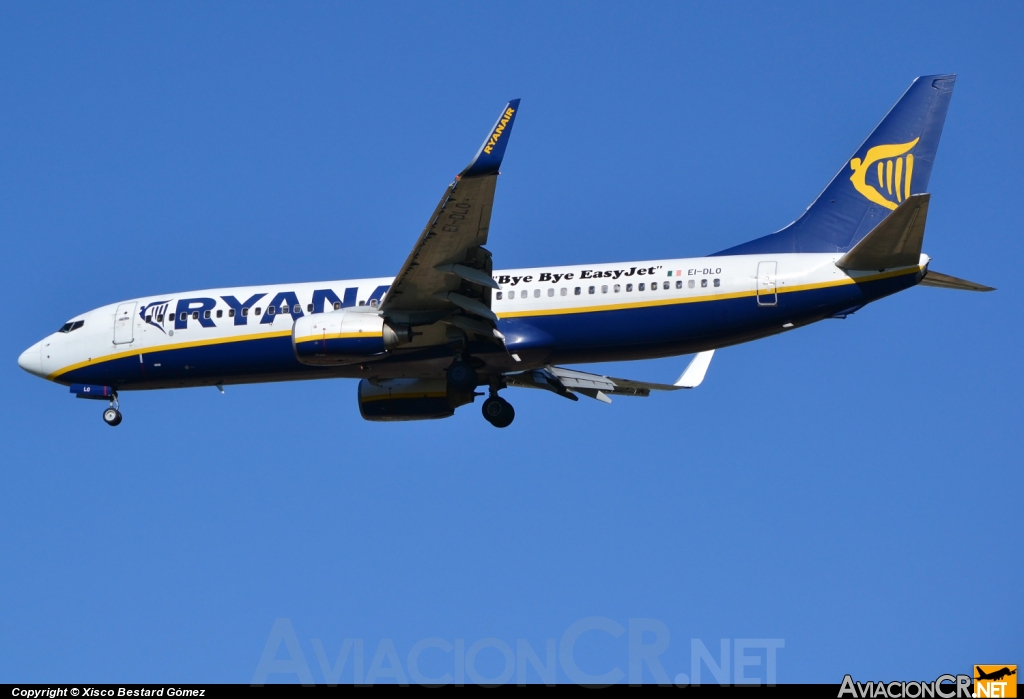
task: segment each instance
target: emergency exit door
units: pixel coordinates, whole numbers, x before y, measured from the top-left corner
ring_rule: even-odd
[[[775,306],[777,303],[777,289],[776,282],[777,262],[773,261],[763,261],[758,263],[757,274],[757,302],[759,306]]]
[[[114,344],[124,344],[131,343],[133,339],[134,313],[137,304],[135,302],[119,304],[116,310],[114,325],[114,335],[113,340]]]

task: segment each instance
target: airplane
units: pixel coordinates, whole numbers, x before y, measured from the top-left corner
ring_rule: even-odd
[[[989,673],[984,672],[980,668],[976,667],[977,676],[974,678],[977,680],[990,680],[997,681],[1016,674],[1016,669],[1011,669],[1005,666],[1000,669]]]
[[[17,363],[29,373],[68,387],[76,397],[109,402],[102,419],[111,426],[120,425],[119,394],[128,391],[236,384],[340,377],[358,379],[357,400],[362,417],[373,422],[446,418],[487,391],[481,409],[486,420],[500,429],[511,424],[516,411],[499,392],[511,386],[544,390],[574,401],[580,395],[608,403],[613,395],[648,396],[653,392],[694,388],[701,383],[716,349],[787,332],[825,319],[847,317],[872,302],[917,285],[976,291],[993,288],[929,270],[930,258],[921,252],[930,198],[927,188],[956,75],[919,76],[808,208],[794,222],[776,232],[704,257],[495,270],[487,245],[493,199],[500,168],[521,101],[510,100],[471,161],[448,186],[396,277],[212,289],[155,295],[118,302],[80,314],[21,354]],[[697,354],[673,385],[634,381],[564,368],[566,364],[646,359]]]

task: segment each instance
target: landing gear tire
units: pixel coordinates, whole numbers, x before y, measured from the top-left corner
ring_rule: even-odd
[[[455,388],[461,391],[472,391],[477,387],[479,380],[475,370],[467,363],[460,361],[456,361],[447,369],[447,381]]]
[[[482,410],[483,417],[494,426],[499,428],[503,428],[508,426],[514,421],[515,413],[513,406],[501,397],[497,396],[491,396],[483,403]]]
[[[109,426],[116,426],[120,424],[122,420],[122,414],[115,408],[112,407],[105,410],[103,414],[103,419]]]

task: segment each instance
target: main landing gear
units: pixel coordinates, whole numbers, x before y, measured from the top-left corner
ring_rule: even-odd
[[[505,428],[513,422],[515,415],[514,409],[510,403],[498,395],[498,390],[504,387],[504,383],[492,377],[490,381],[490,395],[484,402],[482,408],[483,417],[492,425],[499,428]],[[467,362],[465,355],[456,355],[456,360],[447,368],[446,377],[450,390],[465,393],[472,393],[481,384],[481,378],[472,363],[474,359],[470,357]]]
[[[103,413],[103,419],[105,423],[113,427],[120,424],[122,420],[122,415],[119,410],[119,405],[115,394],[110,401],[110,406]]]
[[[513,421],[515,416],[515,412],[513,406],[509,402],[497,395],[497,393],[493,393],[484,402],[482,408],[483,417],[495,427],[502,428],[509,426]]]

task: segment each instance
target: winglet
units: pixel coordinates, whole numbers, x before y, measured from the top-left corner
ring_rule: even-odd
[[[683,388],[695,388],[701,384],[709,366],[715,350],[712,350],[698,353],[689,364],[674,385]]]
[[[521,99],[517,98],[510,101],[504,109],[471,163],[460,173],[460,177],[474,177],[493,174],[497,173],[501,164],[519,105]]]

